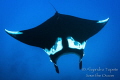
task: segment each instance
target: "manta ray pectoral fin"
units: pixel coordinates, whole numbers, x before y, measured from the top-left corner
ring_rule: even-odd
[[[6,29],[5,30],[6,32],[11,35],[13,34],[14,35],[19,34],[23,34],[23,32],[17,31],[10,31]]]
[[[100,20],[96,23],[104,23],[108,21],[110,19],[108,18],[104,20]]]
[[[10,31],[6,29],[5,28],[5,32],[11,36],[15,38],[16,38],[17,35],[19,35],[23,34],[23,32],[17,31]]]

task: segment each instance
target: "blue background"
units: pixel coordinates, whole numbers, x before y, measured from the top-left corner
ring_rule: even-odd
[[[119,80],[120,78],[119,73],[120,75],[120,38],[120,5],[120,1],[118,0],[65,0],[48,0],[36,0],[0,0],[0,80]],[[5,33],[4,29],[13,30],[13,31],[18,30],[23,30],[32,28],[42,23],[49,18],[54,15],[55,11],[51,5],[50,6],[49,2],[52,3],[59,13],[76,16],[77,17],[94,20],[100,20],[105,19],[109,17],[110,19],[106,26],[97,34],[90,38],[87,42],[85,50],[85,55],[83,58],[83,68],[89,68],[96,69],[99,67],[104,69],[107,68],[113,69],[116,68],[119,70],[111,73],[107,71],[101,71],[92,73],[91,71],[83,71],[79,70],[78,66],[79,58],[77,55],[72,54],[61,56],[58,61],[58,65],[60,70],[60,74],[56,73],[54,68],[53,63],[50,62],[49,59],[48,55],[40,48],[27,45],[16,40],[7,34]],[[105,74],[114,75],[114,77],[113,78],[99,77],[101,78],[95,77],[86,77],[86,74],[97,74],[95,73],[101,74]]]

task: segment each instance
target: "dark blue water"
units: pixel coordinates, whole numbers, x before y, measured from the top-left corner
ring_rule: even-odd
[[[120,1],[118,0],[64,0],[49,0],[49,2],[44,0],[0,0],[0,80],[119,80],[120,78],[119,73],[120,75],[120,20],[120,4],[119,6]],[[105,19],[109,17],[110,19],[106,26],[97,34],[89,39],[86,46],[85,51],[85,55],[83,59],[83,69],[85,70],[79,70],[78,65],[79,60],[78,56],[73,54],[65,55],[59,58],[58,63],[59,68],[60,70],[60,74],[56,73],[54,68],[53,63],[50,62],[48,56],[42,49],[35,47],[27,45],[16,40],[7,34],[5,33],[4,29],[13,30],[23,30],[32,28],[40,24],[49,18],[53,15],[54,15],[55,11],[51,5],[48,3],[51,2],[55,7],[59,13],[71,15],[87,19],[98,20],[100,20]],[[92,71],[96,69],[101,69],[98,71]],[[109,71],[112,70],[111,72]]]

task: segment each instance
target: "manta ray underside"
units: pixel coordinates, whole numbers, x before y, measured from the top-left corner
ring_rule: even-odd
[[[11,36],[20,41],[29,45],[39,47],[43,49],[49,56],[50,57],[50,61],[53,62],[57,73],[59,73],[59,70],[57,64],[57,59],[62,55],[68,52],[73,52],[79,56],[80,57],[79,64],[79,68],[82,69],[82,59],[84,55],[84,49],[86,44],[86,40],[88,39],[100,31],[105,25],[108,21],[109,18],[108,18],[104,20],[96,21],[98,20],[89,20],[76,17],[68,15],[61,14],[56,11],[56,13],[50,18],[40,25],[34,28],[26,30],[18,31],[9,31],[5,29],[6,32]]]

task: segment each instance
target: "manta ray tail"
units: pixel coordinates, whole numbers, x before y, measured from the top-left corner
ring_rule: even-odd
[[[50,4],[54,9],[57,13],[58,13],[58,12],[54,6],[49,2]]]

